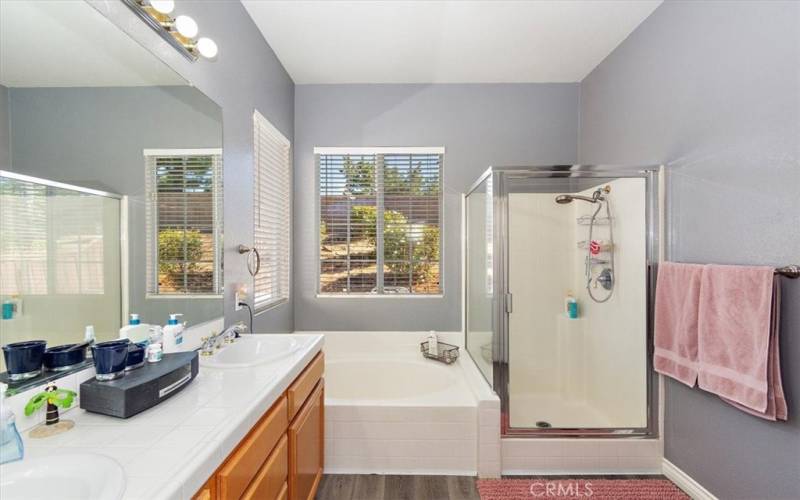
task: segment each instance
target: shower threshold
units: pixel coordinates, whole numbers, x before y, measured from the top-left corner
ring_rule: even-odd
[[[614,426],[612,420],[599,409],[583,401],[573,401],[553,395],[544,396],[538,395],[513,395],[510,407],[510,426],[517,428],[538,428],[542,429],[561,428],[606,428]]]

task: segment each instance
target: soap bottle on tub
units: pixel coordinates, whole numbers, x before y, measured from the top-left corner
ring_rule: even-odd
[[[427,338],[428,344],[428,353],[433,356],[438,356],[439,354],[438,342],[438,338],[435,331],[430,331],[430,332]]]
[[[169,320],[162,330],[163,342],[163,353],[169,353],[176,352],[181,344],[183,343],[183,334],[185,327],[185,323],[179,322],[178,317],[184,315],[176,313],[169,314]]]

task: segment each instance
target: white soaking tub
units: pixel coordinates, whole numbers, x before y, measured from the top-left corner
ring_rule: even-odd
[[[325,366],[326,473],[432,474],[495,476],[499,471],[499,402],[462,348],[460,360],[451,365],[424,359],[419,351],[419,344],[426,337],[425,333],[367,332],[325,332]],[[441,340],[456,343],[461,334],[440,334]]]

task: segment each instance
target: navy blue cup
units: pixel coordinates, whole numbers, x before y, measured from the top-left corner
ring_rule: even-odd
[[[2,347],[8,373],[11,380],[23,380],[37,376],[41,373],[46,344],[46,340],[33,340],[8,344]]]
[[[95,344],[92,347],[92,353],[95,365],[96,379],[102,381],[112,380],[124,376],[128,355],[128,347],[130,343],[130,339],[122,339]]]
[[[130,371],[144,366],[146,348],[147,342],[141,342],[139,343],[131,343],[128,347],[128,356],[125,370]]]
[[[86,351],[85,347],[76,349],[77,344],[68,344],[47,348],[44,354],[44,366],[46,370],[56,372],[68,370],[73,367],[85,361],[86,357]]]

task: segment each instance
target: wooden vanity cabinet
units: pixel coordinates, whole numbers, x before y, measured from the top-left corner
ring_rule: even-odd
[[[194,500],[313,500],[322,475],[324,463],[324,361],[323,354],[319,353],[305,368],[285,392],[259,420],[207,482],[194,496]]]
[[[289,443],[289,448],[293,451],[290,455],[289,472],[289,500],[313,500],[315,494],[323,473],[324,459],[324,381],[320,378],[315,389],[307,399],[305,403],[288,429]]]

